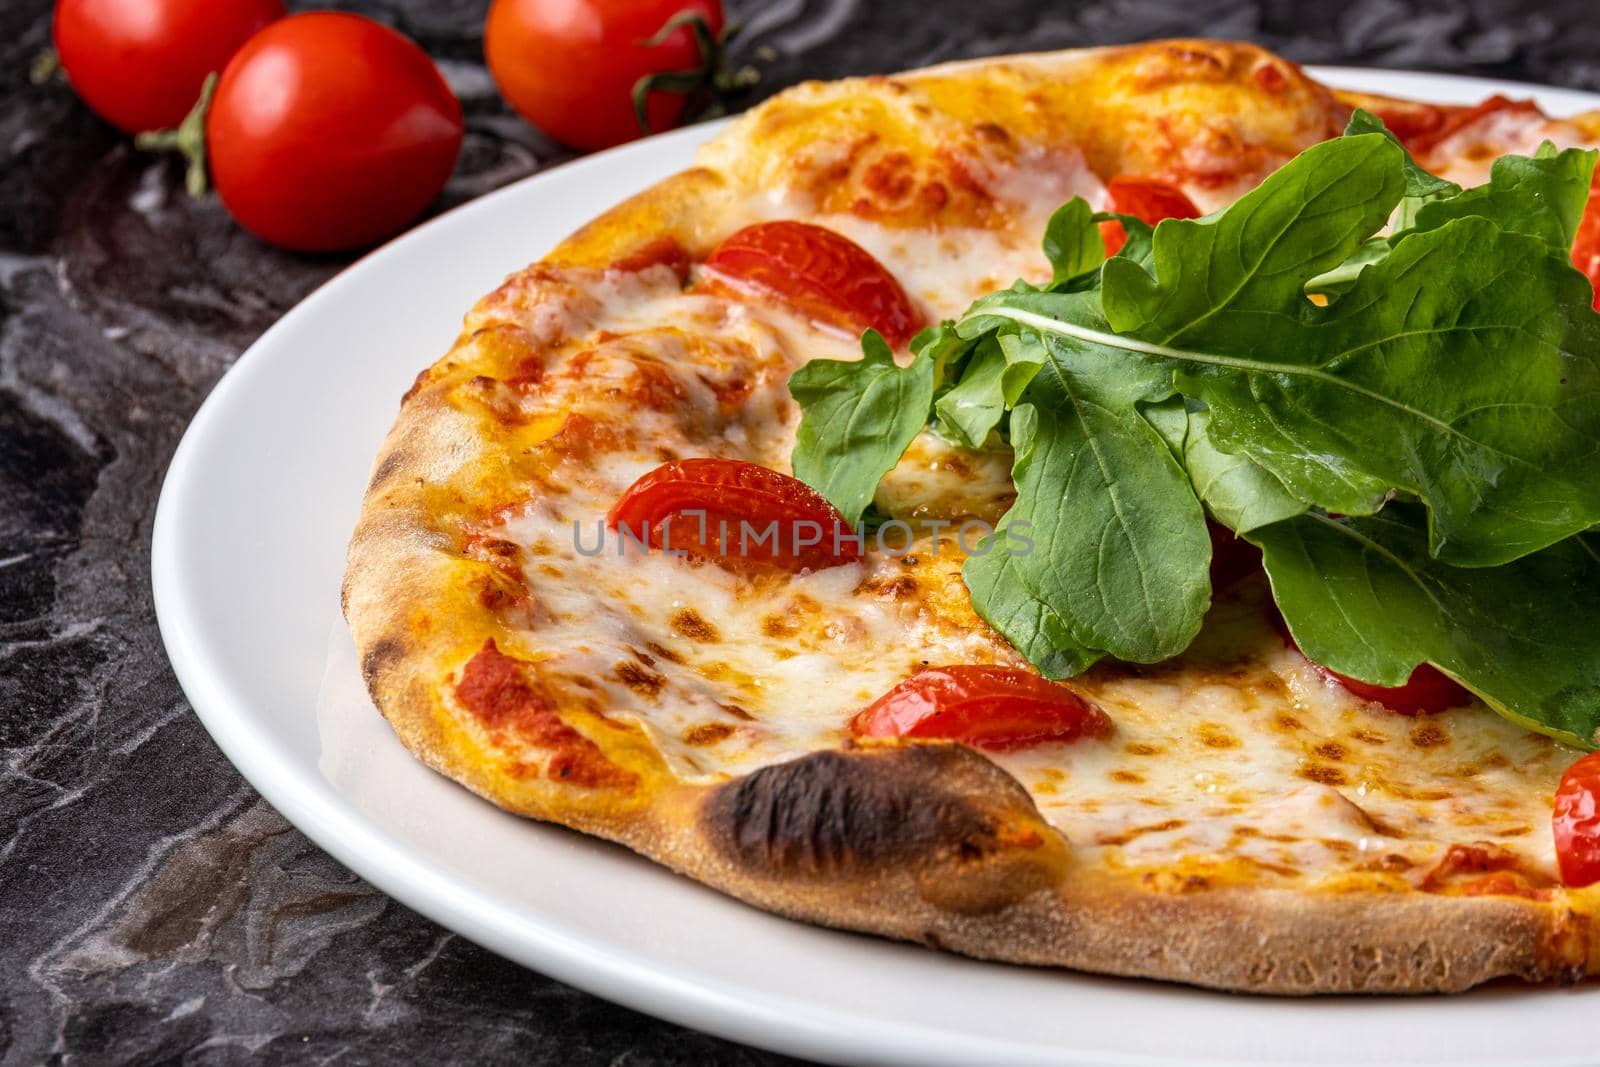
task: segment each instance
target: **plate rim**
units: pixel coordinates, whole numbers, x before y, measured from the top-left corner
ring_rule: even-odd
[[[877,1019],[871,1040],[849,1037],[858,1018],[817,1004],[800,1016],[762,999],[738,998],[707,984],[691,971],[661,972],[637,956],[542,925],[535,914],[510,915],[466,879],[436,868],[413,854],[386,828],[339,796],[313,765],[308,768],[272,733],[236,710],[251,700],[212,655],[189,618],[178,533],[190,503],[196,469],[205,459],[201,446],[228,405],[267,364],[274,341],[291,319],[315,313],[376,258],[390,256],[475,212],[492,212],[505,200],[553,177],[608,169],[672,146],[691,146],[707,139],[733,119],[724,119],[644,139],[557,165],[463,203],[360,257],[317,287],[258,337],[222,375],[191,418],[164,474],[151,531],[151,583],[157,626],[174,673],[197,718],[240,775],[285,818],[324,851],[395,900],[497,954],[596,996],[674,1023],[775,1052],[837,1062],[899,1062],[911,1051],[923,1062],[1038,1061],[1041,1050],[1036,1043],[1001,1044],[989,1037],[935,1032],[936,1049],[926,1027]],[[1528,93],[1600,109],[1600,93],[1532,83],[1435,72],[1368,67],[1311,65],[1307,72],[1332,88],[1425,94],[1429,86],[1452,86],[1458,91]],[[1111,1067],[1169,1063],[1170,1058],[1052,1049],[1053,1063],[1099,1063]],[[1393,83],[1386,89],[1363,88],[1362,83]]]

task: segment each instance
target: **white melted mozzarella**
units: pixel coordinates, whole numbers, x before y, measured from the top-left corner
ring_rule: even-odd
[[[840,743],[855,712],[925,665],[1021,662],[1013,649],[970,614],[955,543],[922,535],[909,559],[872,549],[864,561],[798,576],[746,573],[623,547],[598,525],[621,491],[669,454],[739,457],[786,471],[798,413],[785,393],[787,374],[810,358],[854,359],[855,341],[786,312],[780,304],[683,291],[668,270],[588,277],[569,300],[521,302],[514,285],[487,305],[486,320],[512,319],[552,345],[552,375],[523,401],[528,418],[552,421],[583,410],[633,434],[631,442],[596,454],[568,483],[507,520],[500,534],[520,547],[534,611],[522,641],[553,673],[599,686],[609,715],[638,722],[685,780],[712,781]],[[1528,869],[1553,872],[1548,823],[1550,792],[1572,754],[1475,706],[1425,720],[1391,715],[1327,683],[1266,624],[1261,589],[1217,609],[1200,643],[1180,661],[1147,669],[1101,667],[1073,683],[1115,720],[1113,737],[995,754],[1075,847],[1112,865],[1156,870],[1181,857],[1205,865],[1244,865],[1255,879],[1316,880],[1370,867],[1418,882],[1446,846],[1485,842],[1511,850]],[[1018,277],[1041,278],[1048,272],[1035,237],[1064,190],[1082,190],[1098,203],[1097,185],[1084,173],[1050,178],[1049,203],[1032,202],[1029,225],[1000,230],[905,231],[841,215],[815,219],[860,243],[889,268],[932,318],[956,315],[973,299]],[[1007,503],[1008,455],[958,452],[925,435],[885,484],[879,505],[912,519],[997,516]],[[646,372],[667,377],[680,399],[656,410],[623,399]],[[753,379],[752,389],[732,414],[717,405],[717,391],[732,375]],[[783,215],[781,199],[751,203],[749,221]]]

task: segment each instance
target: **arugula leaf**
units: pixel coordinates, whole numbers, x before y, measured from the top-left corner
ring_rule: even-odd
[[[1462,193],[1461,187],[1428,174],[1405,155],[1406,195],[1401,202],[1394,234],[1371,239],[1346,262],[1306,282],[1305,291],[1334,296],[1346,290],[1363,268],[1387,256],[1396,242],[1408,233],[1436,229],[1454,219],[1477,215],[1493,219],[1502,229],[1537,237],[1564,252],[1571,248],[1586,205],[1596,152],[1576,149],[1558,150],[1546,141],[1533,157],[1505,156],[1492,163],[1489,183]],[[1377,132],[1394,139],[1378,119],[1358,110],[1346,131],[1347,137],[1356,131]]]
[[[1048,221],[1042,244],[1044,253],[1053,270],[1052,286],[1063,285],[1082,275],[1098,269],[1106,257],[1104,241],[1094,220],[1094,215],[1086,201],[1080,197],[1074,197],[1055,211]]]
[[[1015,399],[1008,401],[1004,386],[1004,375],[1007,368],[1006,356],[996,335],[987,335],[977,342],[957,384],[939,396],[934,405],[941,432],[968,448],[982,448]]]
[[[857,523],[884,475],[896,465],[910,443],[927,424],[938,372],[944,360],[967,343],[951,333],[926,331],[912,342],[918,353],[909,367],[901,368],[894,361],[892,350],[877,332],[869,329],[862,337],[863,356],[860,361],[814,360],[799,368],[789,380],[789,391],[804,411],[791,461],[795,476],[817,490],[840,511],[848,524]]]
[[[1241,327],[1245,318],[1298,320],[1308,305],[1300,289],[1306,279],[1346,261],[1387,219],[1403,193],[1400,149],[1381,136],[1367,135],[1324,142],[1309,149],[1223,212],[1200,220],[1166,220],[1154,232],[1151,271],[1130,259],[1109,259],[1102,271],[1104,316],[1115,331],[1163,346],[1202,349],[1213,346],[1240,355],[1270,359],[1278,354],[1276,345]]]
[[[1535,236],[1563,254],[1569,254],[1587,204],[1597,153],[1592,150],[1569,149],[1558,152],[1550,142],[1545,142],[1534,157],[1504,156],[1492,163],[1490,182],[1450,198],[1428,202],[1418,209],[1413,228],[1417,233],[1438,228],[1455,219],[1474,216],[1490,218],[1503,230]]]
[[[1297,643],[1309,658],[1335,671],[1381,685],[1402,685],[1417,664],[1428,661],[1473,691],[1501,713],[1527,727],[1588,750],[1600,744],[1600,548],[1584,534],[1497,568],[1458,568],[1430,557],[1423,513],[1416,505],[1393,503],[1374,517],[1338,520],[1314,513],[1257,529],[1247,536],[1263,550],[1273,594]]]
[[[1600,406],[1600,324],[1582,298],[1583,278],[1547,245],[1473,215],[1402,237],[1388,257],[1364,269],[1349,292],[1329,309],[1317,309],[1301,295],[1306,276],[1345,259],[1386,216],[1400,194],[1399,150],[1383,138],[1366,134],[1314,146],[1214,220],[1165,222],[1155,233],[1154,276],[1114,258],[1103,268],[1105,316],[1115,333],[1144,340],[1143,353],[1173,362],[1177,390],[1210,406],[1214,439],[1224,452],[1246,454],[1272,472],[1296,497],[1340,513],[1371,512],[1388,489],[1414,493],[1430,507],[1434,550],[1442,559],[1465,565],[1494,565],[1535,551],[1600,521]]]
[[[963,572],[976,610],[1050,678],[1079,673],[1105,653],[1131,662],[1155,662],[1181,652],[1197,634],[1210,598],[1208,569],[1210,545],[1202,511],[1171,451],[1134,405],[1150,390],[1152,381],[1124,374],[1119,356],[1051,342],[1051,355],[1011,418],[1017,500],[1000,522],[986,552],[968,559]],[[1011,531],[1021,528],[1032,535],[1033,552],[1010,553]]]
[[[1245,455],[1226,453],[1218,449],[1209,432],[1210,412],[1205,407],[1177,396],[1160,404],[1145,408],[1144,415],[1167,441],[1189,476],[1196,494],[1221,524],[1240,534],[1298,515],[1308,510],[1306,503],[1293,496],[1275,476]]]
[[[1511,719],[1578,745],[1600,741],[1600,314],[1567,249],[1586,202],[1595,154],[1542,148],[1536,157],[1498,161],[1486,186],[1466,192],[1423,171],[1376,119],[1357,114],[1347,137],[1310,148],[1233,206],[1200,220],[1122,221],[1130,240],[1108,260],[1096,226],[1111,217],[1075,200],[1053,215],[1045,247],[1055,273],[1046,286],[1018,282],[912,342],[917,361],[902,370],[873,336],[863,363],[804,367],[792,387],[804,410],[794,469],[854,516],[933,411],[942,433],[978,447],[1010,434],[1018,498],[983,553],[963,570],[976,609],[1048,676],[1076,674],[1104,655],[1147,662],[1178,653],[1192,638],[1209,598],[1205,512],[1264,547],[1275,594],[1307,654],[1335,670],[1380,684],[1399,684],[1418,662],[1434,662]]]
[[[1418,165],[1403,144],[1376,115],[1358,107],[1353,112],[1342,135],[1346,137],[1375,133],[1382,135],[1400,149],[1403,157],[1402,168],[1405,181],[1405,197],[1419,200],[1457,194],[1462,188],[1453,182],[1437,177]]]

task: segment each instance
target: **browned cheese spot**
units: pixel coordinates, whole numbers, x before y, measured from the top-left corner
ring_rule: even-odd
[[[1413,746],[1425,749],[1437,747],[1450,743],[1450,735],[1438,724],[1430,721],[1426,721],[1419,724],[1412,729],[1410,735],[1410,741]]]
[[[1311,781],[1326,785],[1335,786],[1343,785],[1347,782],[1344,772],[1337,768],[1319,764],[1309,764],[1301,768],[1298,772],[1299,776]]]
[[[726,739],[735,732],[733,727],[724,723],[711,722],[698,724],[689,728],[682,737],[685,743],[696,746],[714,745]]]
[[[1313,749],[1314,754],[1335,762],[1344,760],[1348,754],[1345,746],[1333,741],[1326,741],[1316,745]]]
[[[663,676],[652,671],[647,666],[631,661],[622,661],[615,666],[615,676],[628,688],[642,695],[653,697],[657,695],[666,684],[666,680]]]
[[[682,637],[700,643],[715,643],[721,640],[720,635],[716,627],[691,608],[682,608],[672,614],[670,621],[671,628]]]
[[[1197,729],[1197,735],[1202,744],[1209,748],[1220,749],[1230,749],[1239,747],[1240,742],[1228,729],[1220,724],[1207,722],[1199,725]]]

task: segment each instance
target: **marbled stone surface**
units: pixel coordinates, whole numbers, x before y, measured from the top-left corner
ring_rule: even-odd
[[[179,692],[156,633],[147,573],[150,526],[163,471],[189,417],[222,372],[259,333],[344,262],[272,251],[232,227],[215,201],[189,202],[176,165],[136,153],[57,85],[34,89],[25,78],[30,59],[48,43],[49,0],[3,0],[0,4],[0,1063],[511,1060],[533,1064],[767,1064],[782,1060],[641,1016],[504,962],[389,900],[322,853],[257,798],[211,743]],[[729,6],[748,23],[735,59],[774,49],[759,96],[800,79],[889,70],[968,56],[1191,33],[1257,39],[1298,60],[1434,68],[1600,89],[1600,11],[1593,0],[1183,0],[1079,0],[1059,3],[853,0],[742,0]],[[468,111],[468,144],[445,202],[457,203],[567,157],[503,109],[480,63],[483,0],[372,0],[355,6],[415,36],[438,58]]]

